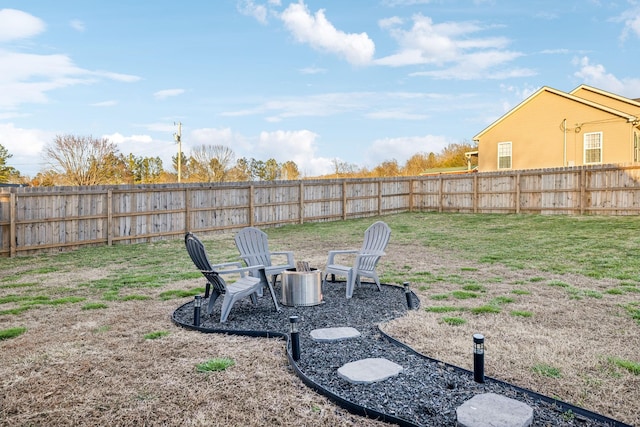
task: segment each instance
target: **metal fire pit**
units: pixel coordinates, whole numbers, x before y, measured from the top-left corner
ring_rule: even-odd
[[[283,272],[282,283],[282,304],[288,306],[314,306],[322,303],[321,276],[321,271],[314,269],[310,271],[297,271],[293,268]]]

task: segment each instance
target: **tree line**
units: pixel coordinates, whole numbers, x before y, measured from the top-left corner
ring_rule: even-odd
[[[33,186],[135,184],[186,182],[229,182],[252,181],[296,180],[302,178],[296,163],[292,161],[278,162],[274,159],[237,158],[231,148],[217,144],[203,144],[192,149],[187,157],[182,151],[178,162],[178,154],[172,157],[172,170],[165,170],[161,158],[120,154],[116,144],[105,138],[95,138],[91,136],[59,135],[43,149],[43,157],[47,164],[34,178],[22,176],[18,170],[7,165],[7,160],[13,156],[0,144],[0,183],[27,184]],[[463,153],[476,150],[475,144],[465,142],[450,144],[439,153],[416,153],[401,166],[395,159],[385,161],[371,169],[364,168],[336,159],[332,159],[332,173],[326,175],[306,178],[347,178],[414,176],[436,168],[447,168],[467,166],[467,159]]]

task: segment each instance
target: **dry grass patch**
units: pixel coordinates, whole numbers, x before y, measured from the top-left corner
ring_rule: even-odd
[[[0,259],[0,331],[23,327],[23,334],[0,340],[0,424],[4,426],[51,425],[115,425],[374,426],[383,424],[349,414],[304,386],[287,365],[283,341],[196,333],[178,328],[170,320],[171,313],[193,293],[204,289],[204,282],[188,257],[181,240],[148,244],[85,249],[72,253],[30,258]],[[640,340],[640,266],[626,249],[640,245],[640,220],[629,218],[555,218],[531,216],[406,214],[381,218],[392,227],[392,239],[378,270],[384,282],[398,284],[409,280],[423,307],[382,326],[385,331],[431,357],[468,369],[472,369],[472,334],[481,332],[486,338],[486,374],[634,425],[640,425],[640,376],[638,372]],[[360,247],[365,228],[379,218],[267,229],[273,250],[293,250],[297,259],[323,269],[328,250]],[[237,259],[231,232],[202,237],[215,263]],[[204,374],[197,371],[198,364],[217,358],[229,358],[236,363],[226,369]],[[52,299],[72,298],[66,303],[24,305],[23,297],[33,299],[38,295]],[[499,307],[499,313],[483,313],[478,307]],[[475,293],[475,298],[459,299],[460,292]],[[101,306],[106,308],[82,311],[83,305]]]

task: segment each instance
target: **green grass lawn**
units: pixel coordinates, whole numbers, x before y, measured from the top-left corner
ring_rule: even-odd
[[[458,257],[477,263],[499,263],[514,269],[531,268],[550,273],[576,273],[595,278],[610,278],[625,281],[615,290],[621,293],[640,292],[640,258],[637,254],[640,243],[640,218],[631,216],[621,217],[466,214],[405,213],[381,218],[391,226],[393,244],[427,247],[453,253]],[[173,293],[164,286],[180,280],[200,277],[187,256],[182,239],[150,243],[82,248],[72,252],[12,258],[0,258],[0,271],[7,272],[0,280],[0,314],[14,314],[42,304],[88,304],[148,297],[136,294],[138,290],[164,287],[160,298],[180,298],[201,292],[201,288]],[[346,248],[360,243],[363,231],[374,219],[365,219],[292,225],[267,230],[272,241],[285,242],[302,238]],[[386,270],[384,279],[391,281],[409,281],[425,285],[444,280],[451,282],[459,281],[464,289],[452,298],[467,298],[482,290],[480,285],[459,277],[439,277],[432,272],[408,272],[400,268]],[[93,276],[89,274],[63,287],[47,287],[46,275],[71,273],[80,269],[104,270],[106,274]],[[232,238],[219,238],[215,244],[215,257],[218,262],[237,260],[237,253]]]

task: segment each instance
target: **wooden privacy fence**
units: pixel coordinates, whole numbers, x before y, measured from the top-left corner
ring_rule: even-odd
[[[133,243],[182,236],[186,231],[207,232],[251,226],[265,227],[296,223],[341,220],[411,211],[434,211],[441,212],[634,215],[640,213],[640,165],[606,165],[602,166],[486,173],[367,179],[346,179],[232,183],[73,187],[0,188],[0,255],[11,256],[96,244]]]

